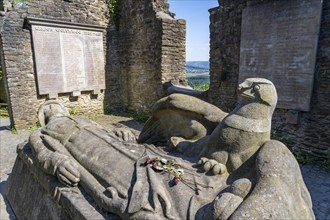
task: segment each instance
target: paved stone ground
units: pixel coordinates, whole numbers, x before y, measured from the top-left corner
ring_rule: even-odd
[[[12,220],[16,219],[16,218],[6,198],[5,194],[8,182],[8,176],[10,175],[16,156],[16,146],[20,143],[27,139],[30,132],[25,131],[15,135],[11,131],[9,127],[10,123],[9,119],[4,118],[0,118],[0,194],[1,192],[0,201],[0,219],[5,220],[9,219]]]
[[[29,131],[23,131],[18,134],[14,134],[10,131],[9,126],[10,123],[8,119],[0,118],[0,194],[1,192],[0,201],[0,220],[15,220],[16,218],[6,198],[5,194],[7,186],[8,176],[10,175],[16,156],[16,145],[27,139],[30,133]],[[313,209],[317,220],[330,220],[330,172],[325,170],[318,165],[303,165],[301,168],[306,185],[310,192],[313,202]],[[104,116],[95,120],[106,128],[112,123],[118,123],[132,128],[136,130],[141,130],[142,125],[129,118],[125,118],[117,116]]]
[[[330,172],[324,169],[320,165],[314,164],[316,165],[305,165],[301,167],[301,169],[305,183],[311,195],[313,204],[313,208],[316,219],[321,220],[330,220]]]

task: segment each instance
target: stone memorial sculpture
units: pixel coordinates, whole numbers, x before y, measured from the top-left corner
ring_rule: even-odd
[[[107,131],[97,124],[82,117],[71,117],[61,104],[53,101],[47,102],[41,106],[38,113],[42,127],[30,136],[29,145],[41,169],[48,174],[56,176],[63,185],[74,188],[81,186],[94,200],[99,207],[124,219],[260,219],[264,218],[285,219],[314,219],[311,199],[302,178],[298,163],[284,144],[270,139],[271,119],[277,100],[275,87],[269,80],[255,78],[249,78],[239,85],[238,92],[240,96],[238,106],[229,114],[222,111],[211,105],[196,98],[181,94],[173,94],[158,101],[154,108],[152,116],[146,124],[137,142],[135,136],[128,130],[119,130]],[[152,144],[168,144],[169,148],[156,147]]]

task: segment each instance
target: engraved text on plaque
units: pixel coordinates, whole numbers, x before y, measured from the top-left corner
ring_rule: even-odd
[[[316,56],[322,4],[322,0],[291,0],[289,1],[272,1],[268,3],[250,6],[243,10],[242,23],[239,80],[241,83],[245,78],[252,77],[261,77],[269,79],[275,84],[278,94],[278,108],[291,109],[305,111],[309,111],[313,85]]]
[[[71,24],[67,29],[63,24],[59,26],[53,24],[48,26],[46,22],[31,22],[32,26],[33,45],[38,83],[38,90],[40,95],[47,94],[51,96],[55,96],[59,93],[64,93],[82,91],[93,91],[97,94],[100,89],[105,89],[104,53],[103,48],[103,36],[102,29],[85,29],[81,26],[75,27]]]

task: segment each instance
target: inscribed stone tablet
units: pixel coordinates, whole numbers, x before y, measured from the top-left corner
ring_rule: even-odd
[[[310,102],[313,86],[314,72],[320,23],[322,4],[322,0],[294,0],[286,1],[283,0],[279,1],[273,1],[269,3],[250,6],[243,10],[241,37],[240,60],[239,81],[242,82],[245,78],[252,77],[260,77],[269,79],[275,84],[278,94],[278,108],[301,110],[302,111],[309,111],[310,107]]]
[[[67,27],[62,22],[60,25],[49,22],[45,22],[31,21],[32,29],[33,45],[38,83],[38,90],[40,95],[49,94],[65,93],[81,91],[93,91],[105,88],[104,54],[103,49],[103,34],[101,29],[84,28],[83,25],[75,26],[69,23]]]

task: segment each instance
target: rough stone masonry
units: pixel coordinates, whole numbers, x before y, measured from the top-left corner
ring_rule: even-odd
[[[27,17],[102,26],[104,27],[105,75],[106,89],[96,95],[91,91],[81,91],[81,96],[75,97],[67,93],[59,93],[57,99],[62,101],[66,106],[75,112],[90,115],[100,114],[107,110],[119,107],[123,107],[132,110],[147,109],[158,99],[164,95],[162,84],[169,81],[176,83],[185,83],[185,20],[174,20],[174,14],[169,11],[169,5],[163,0],[152,1],[148,0],[131,1],[127,0],[121,2],[116,12],[120,18],[119,22],[114,21],[114,15],[110,15],[106,0],[83,1],[79,0],[66,1],[60,0],[51,1],[43,0],[38,1],[30,0],[19,6],[12,1],[4,1],[5,11],[0,18],[1,30],[1,57],[5,83],[5,88],[8,92],[8,105],[11,118],[11,124],[18,129],[34,126],[37,121],[35,113],[39,105],[49,98],[45,95],[40,95],[37,86],[35,63],[31,33],[31,27],[26,21]]]
[[[330,1],[323,1],[319,35],[317,49],[315,69],[313,80],[313,87],[309,111],[301,111],[293,109],[276,109],[274,115],[273,134],[284,141],[288,146],[297,148],[321,157],[326,157],[330,149],[330,119],[329,115],[330,109],[330,47]],[[249,7],[268,4],[276,4],[280,1],[264,0],[240,0],[236,1],[224,0],[219,0],[220,7],[210,9],[210,89],[208,93],[209,101],[223,109],[229,111],[235,106],[236,100],[236,90],[239,80],[241,31],[243,10]],[[295,1],[288,1],[285,4],[292,5]],[[284,5],[284,1],[279,2]],[[309,4],[308,0],[305,4]]]

